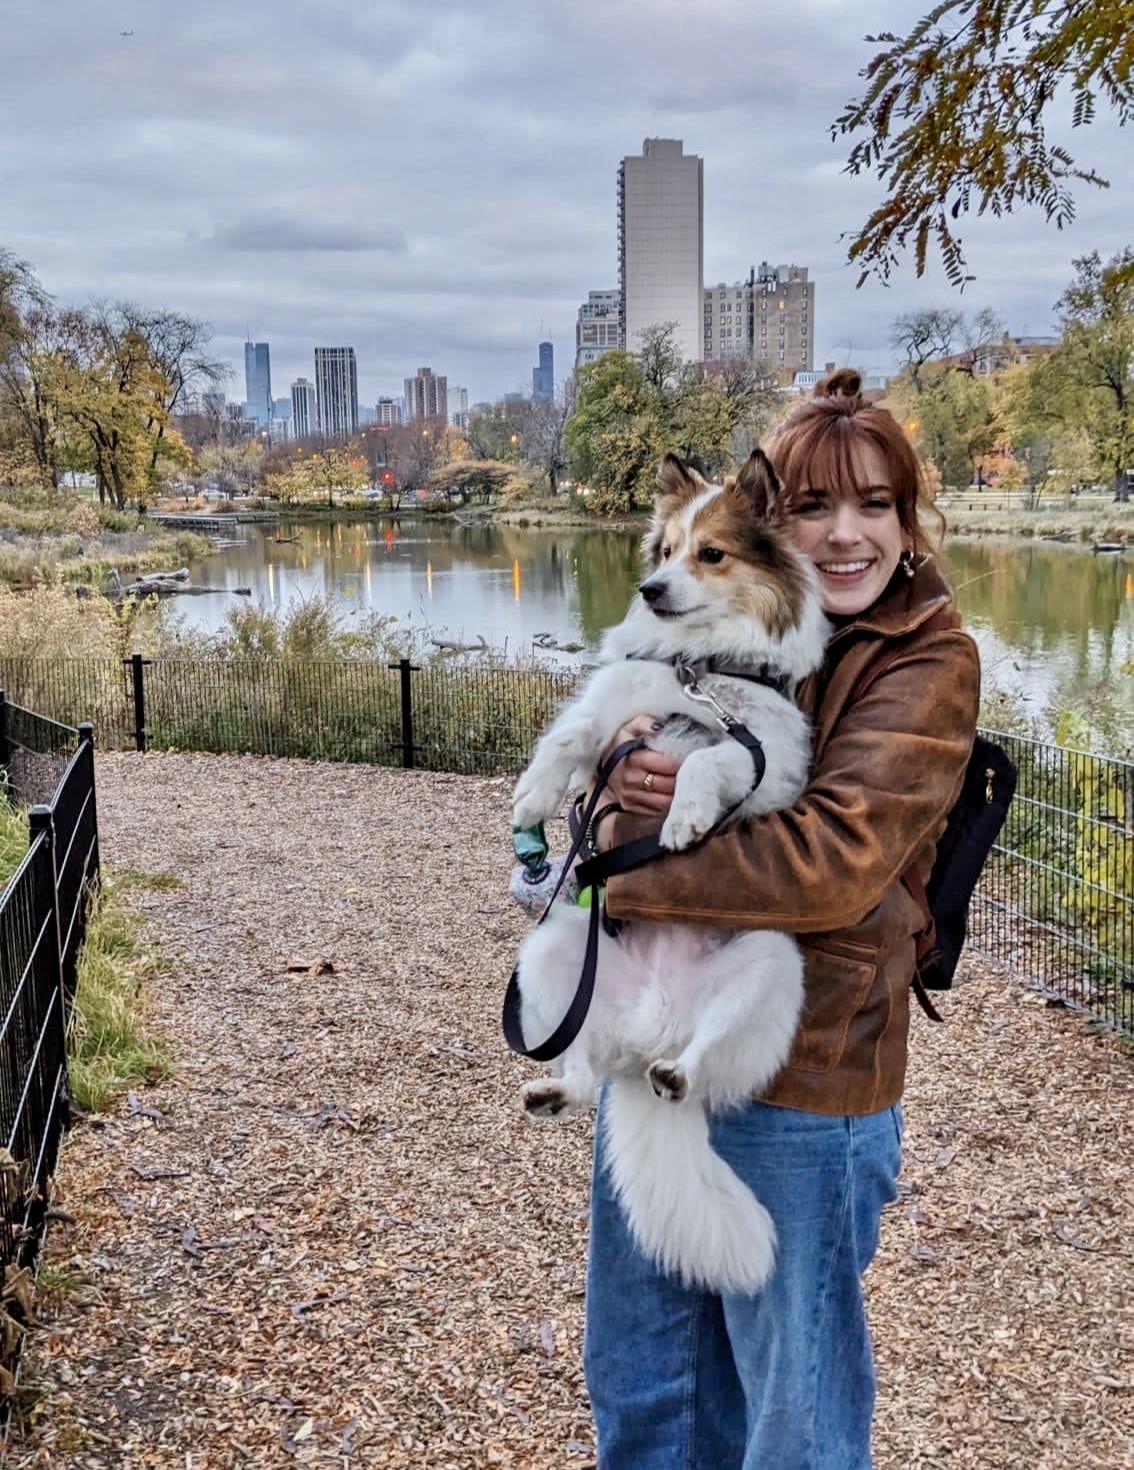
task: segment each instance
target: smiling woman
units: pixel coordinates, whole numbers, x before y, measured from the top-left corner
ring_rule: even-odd
[[[799,703],[811,718],[810,782],[791,807],[749,817],[697,845],[610,879],[605,896],[610,917],[631,925],[718,925],[724,931],[776,930],[794,937],[805,960],[805,1001],[789,1057],[768,1088],[710,1124],[712,1147],[771,1213],[778,1241],[775,1269],[758,1291],[716,1293],[686,1284],[642,1250],[625,1217],[621,1194],[613,1186],[603,1105],[592,1201],[585,1360],[599,1434],[600,1470],[665,1470],[676,1464],[773,1465],[779,1470],[868,1470],[875,1381],[861,1274],[876,1252],[882,1206],[896,1198],[915,938],[923,924],[905,877],[926,879],[974,740],[980,666],[932,556],[933,538],[921,522],[927,508],[920,472],[910,442],[889,413],[863,401],[855,372],[833,374],[786,420],[770,450],[784,487],[770,508],[813,566],[833,626],[820,672],[800,690]],[[617,767],[608,787],[625,812],[666,816],[677,767],[657,750],[637,750]],[[720,527],[704,526],[705,543],[721,561],[698,559],[696,501],[680,527],[663,531],[673,546],[653,578],[671,580],[672,550],[683,549],[686,579],[704,591],[728,563],[728,542]],[[616,816],[598,833],[599,845],[623,842],[646,833],[641,824]],[[649,739],[650,711],[619,729],[616,742],[643,733]]]

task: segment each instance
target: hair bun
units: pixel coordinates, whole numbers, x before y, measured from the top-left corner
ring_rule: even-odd
[[[841,368],[830,374],[817,383],[813,391],[813,398],[843,398],[856,400],[860,398],[862,386],[861,374],[853,368]]]

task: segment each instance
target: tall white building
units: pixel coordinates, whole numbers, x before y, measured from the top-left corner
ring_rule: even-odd
[[[315,347],[315,393],[319,401],[319,431],[330,439],[344,439],[358,432],[358,365],[355,360],[353,347]]]
[[[580,306],[577,317],[575,369],[580,368],[597,360],[607,352],[617,349],[622,345],[621,324],[621,293],[617,288],[589,292],[587,301]]]
[[[447,414],[449,423],[459,429],[467,429],[469,414],[469,395],[466,387],[456,386],[447,388]]]
[[[316,432],[318,427],[318,416],[316,390],[313,384],[302,376],[291,385],[291,407],[292,433],[295,438],[304,438]]]
[[[623,157],[618,174],[618,228],[622,345],[632,352],[639,350],[641,333],[649,328],[671,322],[676,324],[676,341],[686,361],[700,361],[702,350],[703,227],[703,164],[700,156],[684,155],[681,139],[645,139],[642,156]]]

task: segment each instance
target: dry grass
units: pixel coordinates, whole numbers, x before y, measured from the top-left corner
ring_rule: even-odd
[[[138,888],[133,899],[172,965],[151,1006],[180,1069],[177,1078],[129,1096],[97,1127],[80,1127],[64,1147],[58,1202],[78,1223],[52,1229],[51,1266],[91,1285],[56,1304],[30,1344],[28,1371],[38,1399],[27,1436],[10,1452],[12,1470],[227,1470],[233,1466],[582,1468],[594,1460],[579,1362],[590,1132],[587,1120],[534,1126],[519,1114],[514,1090],[530,1069],[506,1053],[497,1028],[500,999],[524,921],[504,892],[510,861],[504,781],[232,757],[100,755],[99,796],[105,860],[120,867],[176,873],[185,887]],[[1134,1464],[1130,1122],[1134,1072],[1121,1044],[977,966],[947,1001],[948,1026],[915,1022],[904,1197],[889,1214],[869,1287],[881,1378],[877,1470],[1085,1470]]]

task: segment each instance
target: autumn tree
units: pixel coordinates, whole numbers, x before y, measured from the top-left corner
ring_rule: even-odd
[[[1096,468],[1112,480],[1116,500],[1127,501],[1130,496],[1130,473],[1134,468],[1134,251],[1128,246],[1103,265],[1098,250],[1072,261],[1076,274],[1056,305],[1061,314],[1062,340],[1052,359],[1051,372],[1061,375],[1071,394],[1078,397],[1081,420],[1093,444]]]
[[[941,0],[906,36],[884,33],[866,38],[878,50],[864,70],[865,94],[849,102],[832,127],[832,137],[854,138],[846,167],[851,174],[875,173],[885,189],[884,198],[849,243],[848,257],[861,266],[860,285],[871,273],[887,279],[903,253],[912,246],[918,276],[925,272],[931,240],[953,285],[970,279],[956,227],[957,219],[971,212],[1000,216],[1022,206],[1038,206],[1060,228],[1075,218],[1072,183],[1108,184],[1093,168],[1080,166],[1063,146],[1049,140],[1044,123],[1057,99],[1069,101],[1073,126],[1082,127],[1093,121],[1100,101],[1124,124],[1134,118],[1134,2],[1122,0],[1103,5],[1094,0]]]

